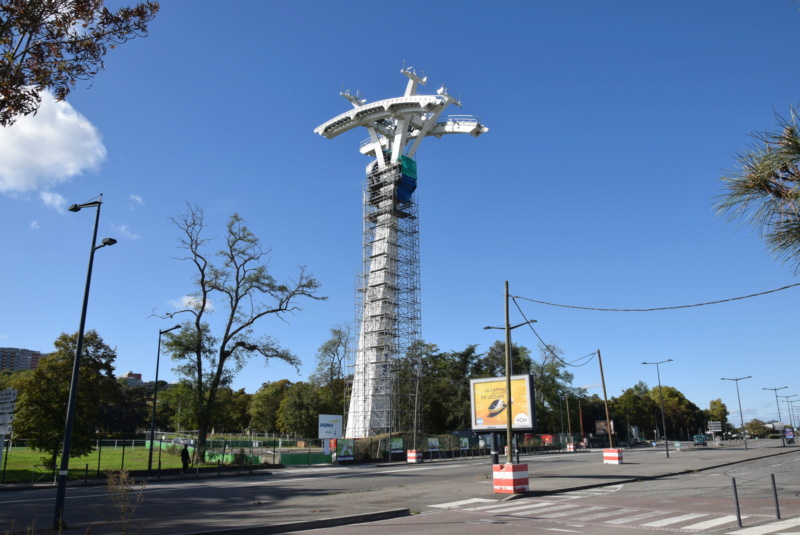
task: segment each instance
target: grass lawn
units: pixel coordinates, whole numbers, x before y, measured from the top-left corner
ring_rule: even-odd
[[[88,478],[95,478],[109,470],[117,471],[123,469],[131,471],[148,469],[149,447],[142,446],[140,440],[135,447],[130,447],[130,442],[123,448],[121,440],[117,446],[105,444],[100,448],[95,450],[88,456],[70,459],[68,479],[83,479],[88,474]],[[11,448],[6,448],[3,453],[2,465],[0,465],[0,480],[5,483],[20,482],[29,482],[39,480],[46,481],[54,478],[54,472],[44,467],[41,458],[44,453],[18,446]],[[180,451],[176,446],[166,445],[160,454],[161,469],[181,468]],[[153,452],[153,468],[157,469],[159,461],[159,449],[156,442]]]

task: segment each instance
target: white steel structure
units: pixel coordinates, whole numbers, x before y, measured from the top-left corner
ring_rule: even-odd
[[[364,194],[363,271],[357,291],[357,315],[359,338],[354,361],[353,381],[345,434],[346,438],[359,438],[392,431],[392,414],[398,405],[394,399],[394,364],[420,337],[419,265],[417,204],[413,196],[417,179],[414,157],[423,137],[465,132],[476,137],[489,130],[473,116],[453,116],[440,120],[441,113],[451,104],[461,105],[443,87],[434,95],[417,95],[418,85],[425,85],[427,78],[418,76],[411,67],[400,71],[409,79],[404,96],[371,103],[347,91],[340,94],[352,103],[354,109],[335,117],[313,131],[329,139],[358,127],[365,127],[370,137],[359,146],[362,153],[375,159],[368,164]]]

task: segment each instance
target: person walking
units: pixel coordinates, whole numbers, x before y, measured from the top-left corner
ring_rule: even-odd
[[[190,454],[188,450],[188,445],[185,444],[181,452],[181,457],[183,468],[181,473],[186,473],[188,470],[190,462]]]

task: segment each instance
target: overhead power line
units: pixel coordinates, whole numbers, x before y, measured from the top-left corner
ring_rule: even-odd
[[[688,308],[712,305],[756,297],[785,290],[793,287],[800,286],[800,282],[775,289],[748,295],[720,300],[695,304],[641,309],[623,309],[609,308],[589,307],[560,304],[542,301],[520,296],[512,296],[513,299],[522,299],[527,301],[545,305],[566,308],[597,311],[620,312],[647,312]]]

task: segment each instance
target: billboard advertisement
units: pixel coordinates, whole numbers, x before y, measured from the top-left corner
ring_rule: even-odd
[[[350,461],[354,460],[355,443],[355,439],[338,439],[336,445],[337,461]]]
[[[606,420],[595,420],[595,429],[598,436],[607,434],[607,424]],[[615,421],[611,420],[611,433],[616,434],[614,426],[614,422]]]
[[[533,378],[528,375],[511,376],[511,398],[506,393],[506,378],[496,378],[470,379],[472,431],[489,431],[506,429],[509,410],[512,416],[512,430],[536,430],[536,420],[533,390]]]

